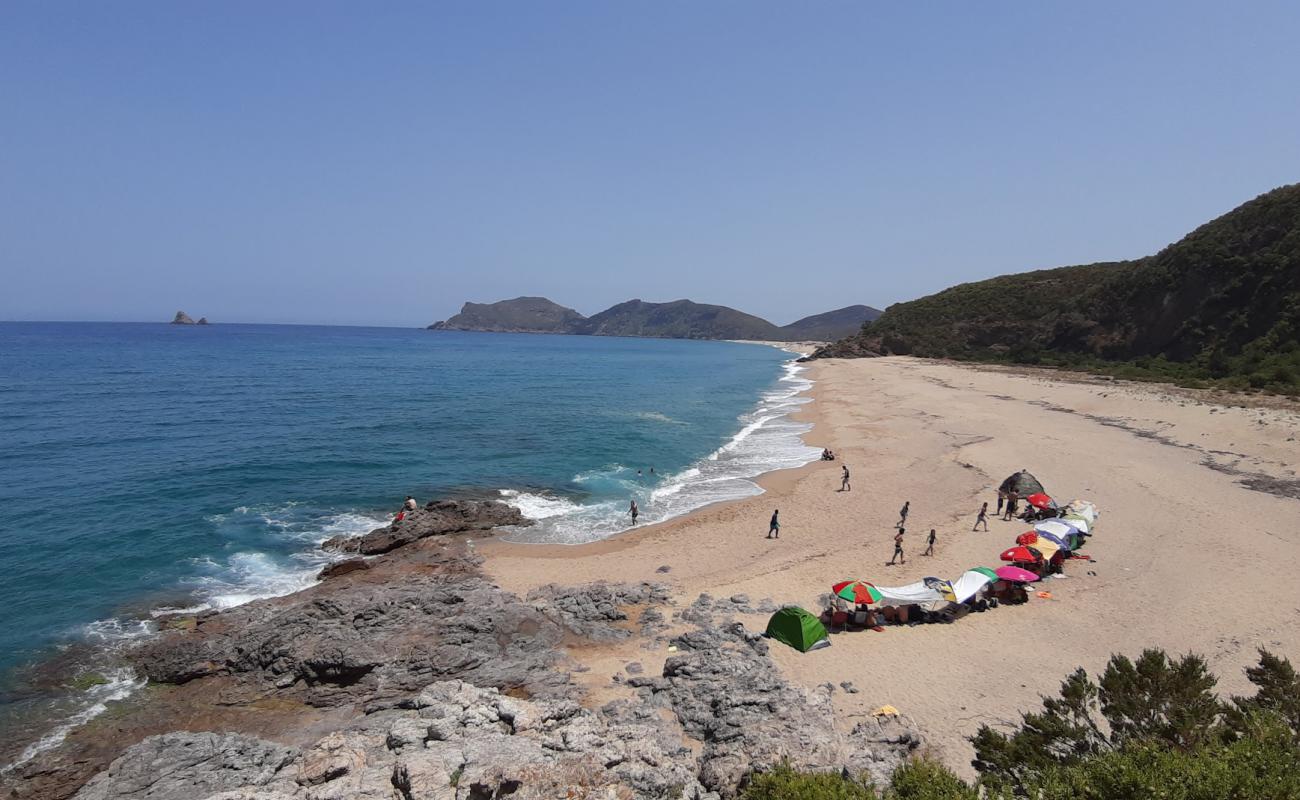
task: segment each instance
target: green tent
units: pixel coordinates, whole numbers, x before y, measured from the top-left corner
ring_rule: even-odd
[[[1046,494],[1045,487],[1031,474],[1024,469],[1007,477],[999,487],[998,492],[1005,497],[1014,491],[1021,500],[1032,494],[1042,493]]]
[[[786,644],[802,652],[807,652],[812,649],[829,645],[828,632],[821,622],[809,612],[797,606],[789,606],[779,610],[770,618],[766,632],[769,637]]]

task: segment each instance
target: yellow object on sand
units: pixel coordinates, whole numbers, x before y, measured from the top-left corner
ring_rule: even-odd
[[[899,716],[901,712],[891,705],[885,705],[879,708],[878,708],[872,712],[872,716]]]
[[[1052,593],[1044,591],[1039,591],[1041,592],[1037,592],[1037,597],[1044,599],[1053,599]]]

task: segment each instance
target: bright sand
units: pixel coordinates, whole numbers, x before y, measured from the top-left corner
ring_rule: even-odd
[[[1264,408],[1214,404],[1207,395],[1162,387],[899,358],[815,362],[807,375],[817,381],[805,417],[816,424],[807,441],[834,449],[841,460],[768,475],[761,479],[766,495],[709,507],[679,519],[581,547],[486,543],[488,571],[506,588],[521,592],[546,583],[661,580],[672,584],[680,607],[704,591],[720,599],[739,593],[818,610],[817,601],[837,579],[860,578],[881,585],[903,585],[931,575],[953,579],[970,565],[998,566],[997,557],[1028,525],[993,519],[988,532],[971,532],[977,509],[1006,475],[1027,467],[1060,499],[1091,498],[1103,513],[1085,549],[1098,562],[1069,561],[1064,578],[1039,585],[1054,597],[968,616],[954,623],[835,634],[832,647],[804,654],[774,643],[771,653],[791,681],[806,687],[852,680],[860,693],[836,692],[837,723],[846,730],[877,706],[891,704],[921,726],[934,753],[968,776],[972,751],[966,740],[982,724],[1016,719],[1079,665],[1095,674],[1113,652],[1136,656],[1145,646],[1205,655],[1226,693],[1248,689],[1243,672],[1263,646],[1300,662],[1300,593],[1294,577],[1300,563],[1299,417],[1286,400]],[[653,675],[667,654],[633,641],[617,648],[573,653],[593,669],[580,677],[601,698],[624,691],[609,679],[627,661],[639,661]],[[888,567],[898,509],[910,499],[905,565]],[[1263,475],[1291,498],[1245,487],[1241,480]],[[772,509],[781,509],[781,539],[765,539]],[[939,531],[935,556],[920,556],[929,529]],[[839,492],[841,463],[852,470],[853,492]],[[752,629],[763,629],[767,615],[739,616]]]

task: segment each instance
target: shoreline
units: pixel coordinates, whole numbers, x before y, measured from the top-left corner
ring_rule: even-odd
[[[995,725],[1033,707],[1076,667],[1098,670],[1113,651],[1132,656],[1149,645],[1204,654],[1226,693],[1245,688],[1241,670],[1256,645],[1293,658],[1300,654],[1300,623],[1265,595],[1256,603],[1222,606],[1194,589],[1206,582],[1285,586],[1287,566],[1300,556],[1300,535],[1273,523],[1295,517],[1298,416],[1292,412],[1230,404],[1144,383],[1064,381],[1044,372],[1009,373],[976,365],[893,358],[807,362],[811,399],[790,416],[813,427],[802,436],[809,445],[832,447],[841,458],[762,474],[755,479],[764,494],[706,505],[675,518],[582,545],[528,544],[505,541],[500,531],[433,538],[374,558],[378,570],[329,580],[302,591],[202,617],[220,621],[300,605],[362,584],[387,587],[385,576],[412,576],[455,551],[477,562],[485,579],[511,597],[527,598],[563,587],[665,583],[676,632],[701,594],[716,596],[749,631],[762,631],[768,613],[751,607],[793,602],[815,612],[833,580],[858,577],[886,587],[993,563],[1024,525],[991,520],[992,533],[968,533],[975,509],[1005,474],[1027,467],[1064,501],[1080,495],[1099,503],[1103,527],[1087,548],[1097,563],[1067,565],[1066,579],[1047,581],[1052,598],[940,625],[833,634],[834,647],[805,654],[774,645],[768,656],[786,682],[809,695],[825,684],[856,683],[855,693],[833,693],[832,726],[842,736],[880,705],[895,704],[926,736],[928,751],[968,776],[969,736],[981,722]],[[156,685],[72,734],[72,744],[83,747],[107,726],[142,717],[132,730],[159,732],[188,715],[187,726],[223,725],[296,745],[352,718],[341,711],[288,711],[267,717],[214,701],[234,686],[225,678],[205,678],[191,685]],[[585,708],[630,698],[624,668],[635,661],[651,676],[663,670],[670,651],[644,633],[597,644],[568,641],[555,647]],[[907,564],[887,568],[895,509],[906,498],[913,503]],[[916,541],[931,526],[941,531],[935,558],[920,558]],[[772,505],[782,508],[782,538],[763,539]],[[837,492],[841,463],[852,468],[855,492]],[[1007,679],[1006,648],[1016,652],[1014,679]],[[1148,511],[1152,508],[1180,508],[1181,514]]]

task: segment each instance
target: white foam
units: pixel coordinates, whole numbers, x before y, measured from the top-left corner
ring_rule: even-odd
[[[753,410],[739,417],[740,430],[714,452],[679,473],[666,476],[655,486],[628,479],[631,470],[618,466],[576,475],[573,481],[590,485],[609,479],[626,487],[626,494],[637,499],[641,512],[639,525],[664,521],[713,503],[755,496],[764,491],[752,479],[771,471],[801,466],[820,458],[820,450],[803,443],[802,436],[813,426],[791,420],[789,414],[811,400],[803,395],[814,383],[801,375],[805,368],[792,360],[784,364],[778,387],[763,393]],[[509,532],[508,540],[533,543],[578,544],[599,540],[629,529],[630,520],[624,500],[579,504],[567,499],[505,490],[502,497],[539,524]]]
[[[146,684],[146,679],[138,679],[130,668],[117,668],[104,675],[106,683],[89,687],[82,694],[83,707],[65,719],[55,728],[25,748],[14,762],[0,768],[0,775],[8,772],[30,761],[39,754],[59,746],[73,729],[88,722],[107,710],[109,703],[125,699],[132,693]]]

